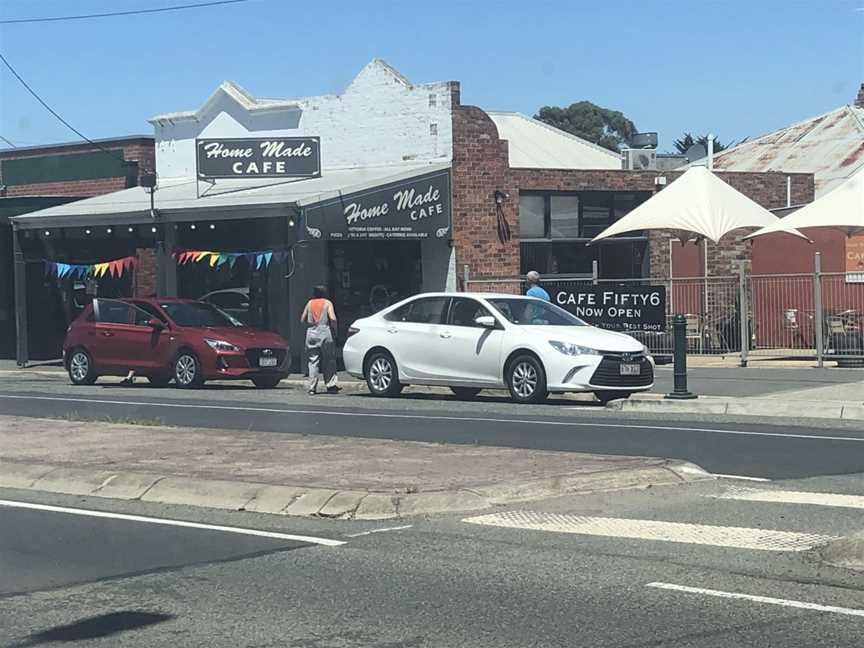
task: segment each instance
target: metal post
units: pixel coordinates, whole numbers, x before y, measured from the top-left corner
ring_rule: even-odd
[[[749,327],[749,301],[747,295],[745,269],[743,265],[739,269],[739,316],[740,352],[740,367],[747,367],[749,351],[750,336]]]
[[[20,245],[18,228],[13,226],[13,269],[16,333],[16,358],[18,366],[25,367],[29,361],[29,348],[26,290],[26,262]]]
[[[592,281],[593,285],[597,285],[599,277],[599,267],[598,260],[592,260]]]
[[[686,359],[687,351],[686,326],[687,324],[685,316],[681,314],[677,314],[673,320],[674,342],[674,387],[673,392],[666,395],[667,399],[694,399],[698,397],[687,389],[687,372]]]
[[[823,319],[823,308],[821,278],[821,253],[816,251],[814,262],[814,299],[816,338],[816,351],[818,367],[821,368],[824,366],[824,342]]]
[[[464,263],[463,268],[463,292],[469,292],[469,277],[470,279],[469,265]]]

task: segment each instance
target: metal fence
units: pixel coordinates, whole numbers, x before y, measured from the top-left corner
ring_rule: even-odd
[[[655,356],[671,356],[673,343],[671,321],[675,314],[683,314],[687,322],[688,353],[721,356],[739,356],[743,364],[750,357],[765,359],[815,359],[821,364],[825,359],[864,359],[864,276],[820,272],[818,256],[814,273],[794,274],[715,276],[682,278],[599,279],[593,276],[544,277],[542,284],[555,301],[555,295],[584,286],[615,287],[664,286],[666,293],[666,328],[659,331],[627,331],[644,342]],[[461,284],[466,291],[514,294],[524,294],[527,286],[521,277],[489,278],[471,278],[466,275]]]

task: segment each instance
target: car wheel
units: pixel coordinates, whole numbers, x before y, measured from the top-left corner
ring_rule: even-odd
[[[507,385],[513,400],[520,403],[539,403],[545,400],[548,395],[546,384],[545,372],[541,363],[536,357],[527,354],[518,356],[510,362],[507,372]]]
[[[472,399],[476,397],[482,390],[480,388],[460,387],[449,387],[454,394],[454,395],[461,399]]]
[[[277,387],[281,380],[281,377],[269,376],[263,376],[261,377],[255,377],[251,379],[253,383],[257,388],[262,389],[272,389]]]
[[[193,353],[188,351],[181,351],[175,359],[173,368],[174,372],[174,379],[176,386],[187,389],[201,387],[204,382],[199,361]]]
[[[597,391],[593,393],[598,400],[603,406],[614,400],[622,399],[623,400],[628,399],[632,394],[628,392],[610,391]]]
[[[150,385],[157,387],[165,387],[170,383],[171,379],[170,377],[158,376],[160,377],[152,376],[148,376],[147,379]]]
[[[398,381],[398,373],[395,361],[391,355],[383,350],[371,354],[367,361],[365,371],[366,380],[369,390],[374,396],[396,397],[402,390],[402,386]]]
[[[82,348],[76,348],[71,353],[67,369],[71,382],[75,385],[90,385],[94,384],[97,378],[93,368],[92,358],[87,351]]]

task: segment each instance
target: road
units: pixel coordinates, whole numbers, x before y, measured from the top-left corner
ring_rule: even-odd
[[[473,402],[429,395],[383,400],[361,395],[311,398],[295,390],[260,391],[238,387],[216,387],[195,392],[141,387],[98,386],[74,388],[54,382],[47,386],[19,381],[15,384],[0,382],[0,414],[159,422],[180,427],[205,425],[218,428],[471,444],[550,450],[675,458],[691,461],[714,473],[777,479],[864,472],[864,432],[861,427],[837,422],[819,428],[793,420],[722,420],[712,416],[629,417],[588,404],[559,399],[541,407],[516,406],[500,397],[485,397]]]
[[[619,493],[573,496],[488,512],[376,523],[288,518],[11,491],[0,491],[0,566],[4,575],[0,601],[0,636],[3,646],[84,645],[98,647],[203,646],[262,647],[475,646],[502,648],[531,646],[809,648],[859,645],[864,615],[864,594],[859,574],[819,564],[807,548],[860,526],[860,498],[857,510],[836,508],[839,494],[864,495],[860,476],[755,485],[724,481]],[[256,530],[345,542],[339,546],[245,535]],[[236,528],[232,531],[172,526],[166,520]],[[819,505],[800,503],[802,489],[820,494]],[[86,514],[97,508],[105,517],[72,514],[56,507],[73,507]],[[768,492],[774,501],[746,501],[754,493]],[[50,509],[21,509],[21,502]]]

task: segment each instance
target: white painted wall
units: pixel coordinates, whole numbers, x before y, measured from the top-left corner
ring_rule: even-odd
[[[156,141],[156,166],[160,178],[195,177],[195,138],[290,136],[319,136],[321,140],[322,174],[329,169],[393,165],[411,161],[448,161],[452,159],[451,96],[447,82],[412,85],[383,61],[375,59],[364,68],[341,95],[310,97],[296,100],[297,107],[282,107],[265,110],[249,110],[238,97],[238,92],[223,84],[197,113],[174,113],[152,118]],[[269,101],[248,98],[252,105],[267,106]],[[431,124],[436,124],[437,134],[430,134]]]

